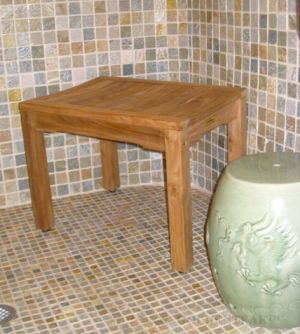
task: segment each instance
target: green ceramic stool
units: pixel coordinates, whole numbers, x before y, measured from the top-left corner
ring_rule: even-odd
[[[206,230],[206,240],[210,265],[217,288],[225,304],[233,314],[254,325],[277,328],[288,328],[300,326],[300,154],[294,153],[266,153],[246,156],[229,164],[220,180],[212,203]]]

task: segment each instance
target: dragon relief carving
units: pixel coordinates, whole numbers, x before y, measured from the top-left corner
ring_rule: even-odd
[[[217,214],[217,220],[223,235],[218,240],[218,247],[217,258],[222,258],[226,248],[230,250],[236,260],[235,262],[238,266],[236,273],[242,277],[249,285],[259,287],[262,292],[271,295],[281,295],[283,290],[288,287],[300,285],[300,251],[297,245],[299,245],[297,237],[293,230],[285,221],[280,222],[278,218],[271,218],[267,213],[258,221],[252,222],[248,221],[235,228],[227,222],[226,218],[222,217]]]

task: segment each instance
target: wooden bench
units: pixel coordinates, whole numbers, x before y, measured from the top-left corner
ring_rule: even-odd
[[[170,243],[172,266],[174,270],[184,272],[190,268],[193,260],[192,243],[191,198],[189,152],[190,146],[198,141],[202,135],[222,124],[228,124],[228,159],[233,160],[245,153],[246,137],[245,91],[241,88],[143,80],[111,77],[101,77],[61,92],[20,103],[20,108],[33,210],[37,227],[45,231],[49,230],[53,225],[53,212],[43,132],[60,132],[93,137],[100,139],[103,176],[103,188],[114,192],[120,185],[118,165],[117,142],[133,143],[150,150],[165,152],[167,193]]]

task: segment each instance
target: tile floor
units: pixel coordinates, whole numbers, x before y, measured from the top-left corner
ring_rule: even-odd
[[[51,232],[43,233],[35,229],[31,210],[29,205],[0,211],[0,303],[12,304],[16,309],[19,317],[0,327],[0,333],[37,333],[42,334],[55,333],[223,333],[300,333],[300,329],[284,331],[253,328],[229,314],[220,300],[213,283],[207,261],[203,238],[203,226],[206,216],[209,197],[198,190],[193,190],[193,211],[195,263],[191,272],[184,274],[172,272],[170,268],[164,189],[157,185],[122,189],[116,193],[102,192],[55,200],[56,226]]]

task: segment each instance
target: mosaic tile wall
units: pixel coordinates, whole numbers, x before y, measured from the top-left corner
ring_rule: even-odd
[[[244,0],[191,0],[190,21],[191,67],[191,81],[210,84],[235,85],[246,87],[248,91],[248,153],[268,151],[300,151],[300,121],[299,48],[299,38],[297,34],[297,0],[267,0],[263,1],[255,0],[250,1]],[[203,142],[195,147],[193,152],[194,156],[200,156],[202,160],[195,167],[195,172],[199,175],[198,179],[206,188],[211,189],[224,164],[225,129],[221,128],[206,136]]]
[[[300,150],[299,96],[300,92],[298,83],[299,41],[297,34],[296,0],[267,0],[263,1],[221,0],[127,0],[81,1],[0,0],[0,208],[30,201],[20,123],[17,107],[19,101],[64,89],[100,75],[130,76],[163,80],[175,80],[227,85],[238,85],[248,88],[248,152],[271,150]],[[101,189],[101,171],[98,142],[87,138],[56,134],[46,138],[52,189],[56,197]],[[220,127],[205,136],[191,151],[192,182],[211,191],[226,162],[226,127]],[[162,163],[160,154],[139,150],[135,146],[121,144],[119,152],[122,185],[162,181]]]
[[[104,1],[0,0],[0,196],[0,207],[7,207],[30,201],[18,106],[19,101],[61,90],[98,76],[110,75],[119,76],[130,76],[153,79],[189,81],[187,5],[186,1],[180,0],[108,0]],[[46,136],[47,150],[52,190],[55,197],[90,191],[101,188],[101,171],[99,157],[99,146],[96,140],[60,134]],[[135,146],[120,144],[120,159],[121,181],[122,185],[162,181],[162,163],[160,154],[138,150]]]

